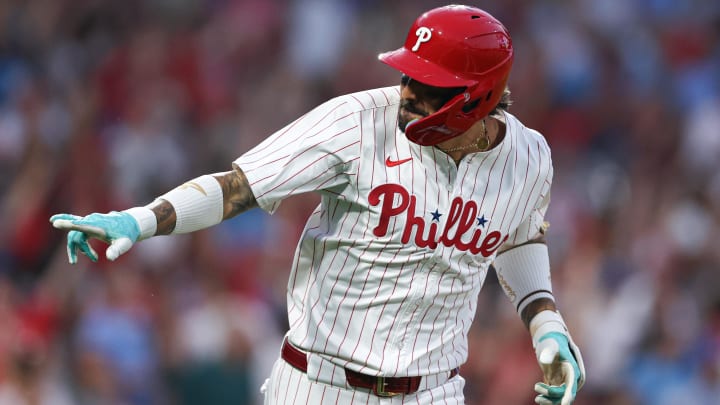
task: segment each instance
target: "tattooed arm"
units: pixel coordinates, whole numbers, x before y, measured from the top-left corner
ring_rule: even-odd
[[[186,233],[206,228],[257,206],[256,202],[244,173],[237,166],[231,171],[210,175],[203,175],[175,188],[144,207],[134,207],[120,212],[100,213],[93,213],[84,217],[71,214],[54,214],[50,219],[54,227],[68,231],[67,251],[70,264],[77,263],[77,252],[84,254],[94,261],[98,261],[98,255],[88,242],[88,238],[96,238],[111,244],[106,251],[106,258],[113,260],[130,249],[135,242],[157,235],[166,235],[172,233]]]
[[[257,203],[248,183],[246,176],[239,167],[235,166],[234,170],[222,173],[212,175],[220,184],[222,190],[223,200],[223,210],[222,219],[226,220],[250,209],[257,207]],[[156,235],[165,235],[169,234],[174,230],[176,222],[176,216],[174,208],[168,201],[162,199],[158,199],[146,206],[154,212],[157,219],[157,228]]]

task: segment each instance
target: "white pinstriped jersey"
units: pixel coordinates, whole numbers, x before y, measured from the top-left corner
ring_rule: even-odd
[[[272,214],[285,197],[312,191],[320,193],[321,202],[309,218],[298,245],[288,286],[289,341],[310,353],[308,376],[343,367],[367,374],[391,376],[426,375],[448,371],[462,364],[467,358],[467,334],[475,313],[477,297],[496,252],[504,244],[519,244],[536,235],[543,221],[552,175],[549,145],[539,133],[523,126],[514,116],[505,113],[506,135],[502,142],[490,151],[467,155],[457,166],[450,157],[436,148],[411,143],[397,128],[397,114],[400,98],[399,87],[386,87],[338,97],[318,107],[277,132],[235,161],[246,175],[260,207]]]

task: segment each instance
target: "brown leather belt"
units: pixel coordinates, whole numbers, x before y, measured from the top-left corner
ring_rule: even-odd
[[[358,388],[370,389],[376,395],[382,397],[389,397],[402,394],[411,394],[418,391],[422,378],[421,376],[407,377],[388,377],[374,376],[362,374],[349,369],[345,368],[346,380],[349,385]],[[302,372],[307,373],[307,354],[291,344],[285,339],[282,346],[281,353],[281,357],[289,364]],[[448,379],[452,378],[459,374],[459,369],[456,368],[450,371]]]

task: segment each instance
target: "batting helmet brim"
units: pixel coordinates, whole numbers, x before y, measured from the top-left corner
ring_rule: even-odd
[[[416,80],[427,85],[439,87],[468,87],[478,82],[471,80],[465,79],[410,51],[404,47],[396,50],[379,54],[378,59],[382,62]]]

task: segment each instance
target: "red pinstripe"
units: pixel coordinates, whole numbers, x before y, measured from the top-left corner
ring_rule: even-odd
[[[436,333],[436,328],[438,325],[438,318],[440,317],[441,311],[437,311],[436,317],[433,322],[433,326],[428,339],[427,340],[427,346],[426,351],[430,352],[429,350],[430,342],[434,340],[433,338]],[[458,279],[453,279],[450,288],[450,293],[445,295],[443,299],[442,307],[446,307],[448,297],[454,293],[455,289],[455,285]],[[443,356],[438,356],[438,369],[442,369],[441,366],[441,361],[443,360]],[[440,347],[444,347],[444,336],[441,332],[440,337],[441,344]],[[444,318],[442,323],[447,324],[448,319]],[[432,361],[429,357],[427,361]],[[444,331],[441,328],[440,332]]]
[[[259,147],[254,149],[247,152],[246,154],[247,158],[256,154],[259,154],[279,140],[292,129],[306,118],[308,117],[309,113],[307,113],[302,116],[289,125],[283,130],[281,130],[280,136],[276,139],[268,144],[263,146],[259,145]],[[339,108],[340,106],[336,107]]]
[[[328,157],[354,145],[358,142],[344,146],[344,147],[334,151],[326,154],[317,158],[305,166],[302,170],[298,172],[294,175],[288,178],[284,181],[278,184],[274,187],[261,194],[257,195],[256,194],[256,198],[261,198],[267,194],[275,190],[281,186],[292,180],[305,170],[311,167],[318,162]],[[291,159],[291,161],[295,159],[300,157],[305,151],[303,151]],[[261,181],[274,176],[274,174],[258,180]],[[354,129],[355,127],[347,129],[348,131]],[[341,132],[344,133],[345,131]]]
[[[439,267],[437,264],[433,264],[428,270],[428,275],[425,279],[425,287],[423,291],[423,294],[421,298],[423,298],[427,295],[427,291],[429,283],[429,274],[433,271],[435,267]],[[414,315],[420,307],[416,306],[413,310],[411,314],[408,318],[408,320],[414,319]],[[405,329],[403,334],[403,336],[407,335],[408,328],[411,322],[407,321],[405,325]],[[398,350],[398,355],[397,364],[399,367],[400,353]],[[395,373],[399,372],[396,366]],[[421,301],[423,300],[418,300]]]
[[[323,386],[323,390],[321,398],[321,403],[325,402],[324,401],[324,399],[327,387]]]
[[[327,297],[332,297],[337,285],[340,279],[340,273],[339,271],[331,288],[331,292]],[[331,333],[328,335],[332,336],[332,331],[336,325],[337,319],[337,312],[335,315],[331,328]],[[325,322],[325,317],[327,313],[328,307],[326,306],[321,317],[321,323]],[[337,256],[338,250],[336,250],[332,260],[328,267],[329,269],[333,269],[332,264]],[[327,351],[328,337],[325,341],[323,352]],[[312,345],[314,347],[318,337],[318,335],[316,332]],[[347,263],[348,257],[346,256],[341,268],[344,268],[344,265]],[[344,299],[347,295],[349,289],[346,289],[343,295]],[[320,296],[316,303],[320,301]]]
[[[450,354],[454,353],[458,353],[455,347],[455,339],[451,339],[450,344],[451,342],[451,349],[449,349],[451,353]],[[460,296],[459,294],[455,296],[455,299],[453,303],[453,308],[458,308],[457,301],[459,300]],[[458,323],[459,311],[455,311],[455,323]],[[446,358],[446,355],[445,350],[443,350],[439,359]],[[450,364],[449,365],[448,363],[447,368],[452,368]],[[446,345],[441,345],[444,349]],[[438,363],[438,367],[440,368],[440,363]],[[453,279],[453,287],[454,285],[455,279],[454,281]]]
[[[482,198],[480,200],[480,204],[483,205],[485,200],[490,183],[492,179],[493,178],[489,175],[488,178],[485,183],[485,187]],[[502,153],[497,153],[494,160],[490,167],[489,174],[493,174],[492,173],[495,166],[495,165],[501,154]],[[505,143],[504,141],[500,146],[501,148],[504,147]],[[490,218],[492,219],[492,215]],[[483,162],[484,164],[484,159]]]
[[[245,170],[246,173],[251,173],[257,170],[259,170],[263,169],[263,167],[269,166],[275,163],[280,162],[284,160],[291,155],[287,154],[276,158],[275,159],[263,164],[263,166],[255,168],[252,168],[248,170]],[[258,183],[265,179],[261,179],[251,183],[251,186]],[[270,176],[266,177],[267,178]]]
[[[292,329],[302,323],[300,322],[305,319],[308,313],[307,309],[303,309],[302,316],[296,322],[291,325],[291,329]],[[304,295],[302,302],[305,303],[311,286],[314,285],[317,275],[312,282],[307,283]],[[315,268],[314,263],[315,259],[315,255],[313,253],[311,260],[311,268]],[[319,227],[315,227],[311,229],[316,229]],[[313,275],[312,271],[309,275]],[[294,343],[299,343],[298,341]]]
[[[289,384],[285,386],[285,396],[283,400],[283,402],[287,402],[287,399],[288,389],[290,386],[290,384]],[[279,383],[277,387],[278,391],[276,393],[276,398],[280,398],[280,386]],[[280,374],[280,381],[284,381],[283,380],[282,376],[285,374],[285,369],[283,369]]]
[[[356,345],[352,352],[352,357],[355,358],[355,354],[362,340],[362,336],[365,330],[366,330],[365,325],[367,318],[368,312],[366,312],[360,329],[361,333],[357,340]],[[363,291],[367,282],[370,272],[371,271],[367,271],[365,279],[363,283]],[[368,366],[367,361],[369,353],[363,363],[361,360],[362,369]],[[384,247],[378,254],[375,259],[373,259],[371,267],[373,267],[376,260],[379,256],[381,252],[385,250]],[[353,306],[353,310],[351,311],[351,315],[354,315],[355,311],[357,308],[357,301]],[[346,361],[345,366],[351,363]],[[353,271],[353,272],[357,271],[357,266]],[[380,290],[376,290],[376,298],[377,296],[377,292]],[[357,300],[360,301],[360,299]]]
[[[527,183],[527,180],[530,167],[530,148],[528,144],[527,156],[526,161],[527,159],[527,162],[525,174],[524,179],[522,184],[522,188],[520,192],[520,197],[521,199],[525,191],[525,187]],[[516,204],[515,207],[515,211],[514,209],[512,220],[516,220],[516,215],[520,206],[520,204]]]
[[[309,311],[305,311],[304,314],[312,314],[317,305],[323,297],[319,295],[311,307]],[[300,344],[304,346],[306,343],[306,341],[310,336],[307,335],[312,331],[310,329],[306,329],[304,337],[300,340]],[[323,255],[326,250],[327,239],[324,239],[322,243],[321,255],[319,256],[324,257]],[[315,286],[318,279],[322,279],[319,273],[318,276],[312,282],[311,287]],[[339,251],[336,250],[335,253],[330,261],[330,266],[333,263]],[[326,273],[332,269],[332,267],[326,267]],[[310,346],[314,346],[315,342],[314,339]],[[317,338],[317,334],[315,334],[315,339]],[[321,263],[325,260],[321,259]],[[325,311],[328,310],[326,306]],[[323,312],[324,317],[325,312]],[[323,320],[321,317],[321,321]]]
[[[302,387],[304,382],[303,380],[303,376],[298,376],[298,381],[295,385],[296,389],[292,404],[297,404],[297,398],[301,388]],[[311,388],[307,390],[307,394],[305,403],[307,404],[309,403],[309,399],[312,392]]]
[[[508,162],[509,160],[510,154],[508,153],[505,160],[498,185],[498,190],[497,195],[493,209],[491,214],[491,218],[495,218],[494,217],[498,203],[502,194],[503,181]],[[511,136],[509,148],[512,149],[512,138]],[[512,191],[514,191],[514,181],[513,183]]]
[[[346,329],[341,342],[338,346],[338,353],[335,354],[339,356],[339,348],[343,346],[347,338],[348,327]],[[360,216],[357,216],[356,220],[351,229],[350,234],[355,234],[355,229],[358,224],[360,220]],[[360,129],[361,138],[360,136],[360,150],[362,150],[363,138],[364,133],[361,124]],[[352,282],[355,278],[356,271],[352,271],[349,284],[353,284]],[[343,299],[341,301],[339,306],[342,307],[345,300],[349,291],[348,289],[344,295]],[[357,176],[355,180],[356,180],[356,187],[359,187],[359,176]],[[351,313],[351,318],[348,322],[349,324],[354,314],[354,307]],[[355,203],[359,201],[360,197],[359,194],[356,198]],[[362,164],[362,160],[360,160],[358,165]],[[367,232],[368,228],[365,228],[364,232]],[[331,331],[335,329],[333,324],[333,328]],[[355,242],[351,245],[354,246]],[[326,343],[327,346],[327,340]]]
[[[508,200],[513,201],[513,197],[515,193],[517,182],[513,178],[512,187]],[[515,153],[514,163],[513,168],[513,173],[517,173],[518,155],[517,157],[518,147],[514,147]],[[508,213],[508,209],[503,210],[503,216],[500,223],[499,228],[502,228],[505,223],[505,219]],[[517,144],[517,140],[514,140],[514,143]]]
[[[289,290],[294,291],[296,285],[298,273],[294,272],[291,277],[291,281],[289,284]],[[299,255],[294,258],[292,268],[297,268],[299,263],[300,258]],[[291,313],[295,308],[294,301],[288,309],[288,313]],[[311,217],[315,216],[315,215],[320,213],[319,206],[311,215]],[[304,300],[307,296],[308,290],[310,283],[307,284],[304,294]],[[295,323],[291,324],[290,327],[291,329],[298,325],[296,321]],[[309,228],[308,231],[318,228],[314,228]]]
[[[432,340],[433,335],[437,326],[437,322],[440,315],[442,311],[438,311],[432,323],[432,328],[426,343],[426,351],[429,352],[430,343]],[[427,307],[424,314],[419,324],[422,324],[426,316],[429,314],[430,306]],[[442,272],[439,278],[441,280],[443,275],[447,274],[451,269],[448,267]],[[415,335],[415,341],[413,345],[413,353],[415,350],[415,344],[420,334]],[[443,307],[447,300],[447,294],[443,300]],[[433,303],[436,299],[437,295],[433,299]],[[453,279],[453,286],[455,282],[455,279]],[[452,286],[451,289],[452,292]]]
[[[383,271],[380,282],[381,285],[383,280],[384,280],[387,273],[388,265],[385,265]],[[382,316],[387,304],[385,301],[379,315],[379,319],[382,319]],[[381,359],[381,369],[385,361],[384,350]],[[370,340],[374,341],[377,330],[377,327],[373,331],[372,339]],[[365,362],[366,365],[371,354],[369,351],[366,357]],[[397,249],[394,255],[393,254],[393,259],[396,259],[399,252]],[[375,293],[375,298],[377,298],[380,289],[378,288]],[[369,312],[366,312],[365,317],[363,321],[363,326],[365,323],[365,321]],[[385,340],[387,345],[387,340],[390,336]],[[395,287],[397,284],[397,278],[396,280]]]
[[[530,205],[534,202],[529,197],[526,204],[523,209],[521,216],[521,218],[524,218],[528,207]],[[529,196],[532,196],[534,190],[540,177],[540,171],[538,171],[538,174],[533,183],[533,186],[530,191]],[[542,156],[539,152],[540,152],[540,143],[538,142],[537,144],[538,148],[538,155],[540,159],[541,162],[542,160]],[[517,243],[517,234],[513,239],[513,243]]]
[[[279,136],[274,139],[266,145],[261,144],[257,147],[247,153],[246,156],[252,156],[261,152],[265,152],[267,148],[268,148],[277,142],[284,139],[284,138],[290,131],[293,128],[303,120],[309,116],[309,113],[304,115],[279,133]],[[344,106],[347,103],[343,103],[335,105],[332,109],[327,112],[323,117],[310,127],[306,132],[307,133],[333,113],[338,109]],[[290,144],[299,138],[291,137],[291,141]],[[281,142],[281,146],[286,143]]]
[[[308,387],[306,398],[305,402],[304,403],[309,405],[310,403],[310,399],[314,386],[310,385],[312,386]],[[293,401],[293,405],[295,402],[296,401]],[[298,391],[299,389],[299,384],[298,386]]]

